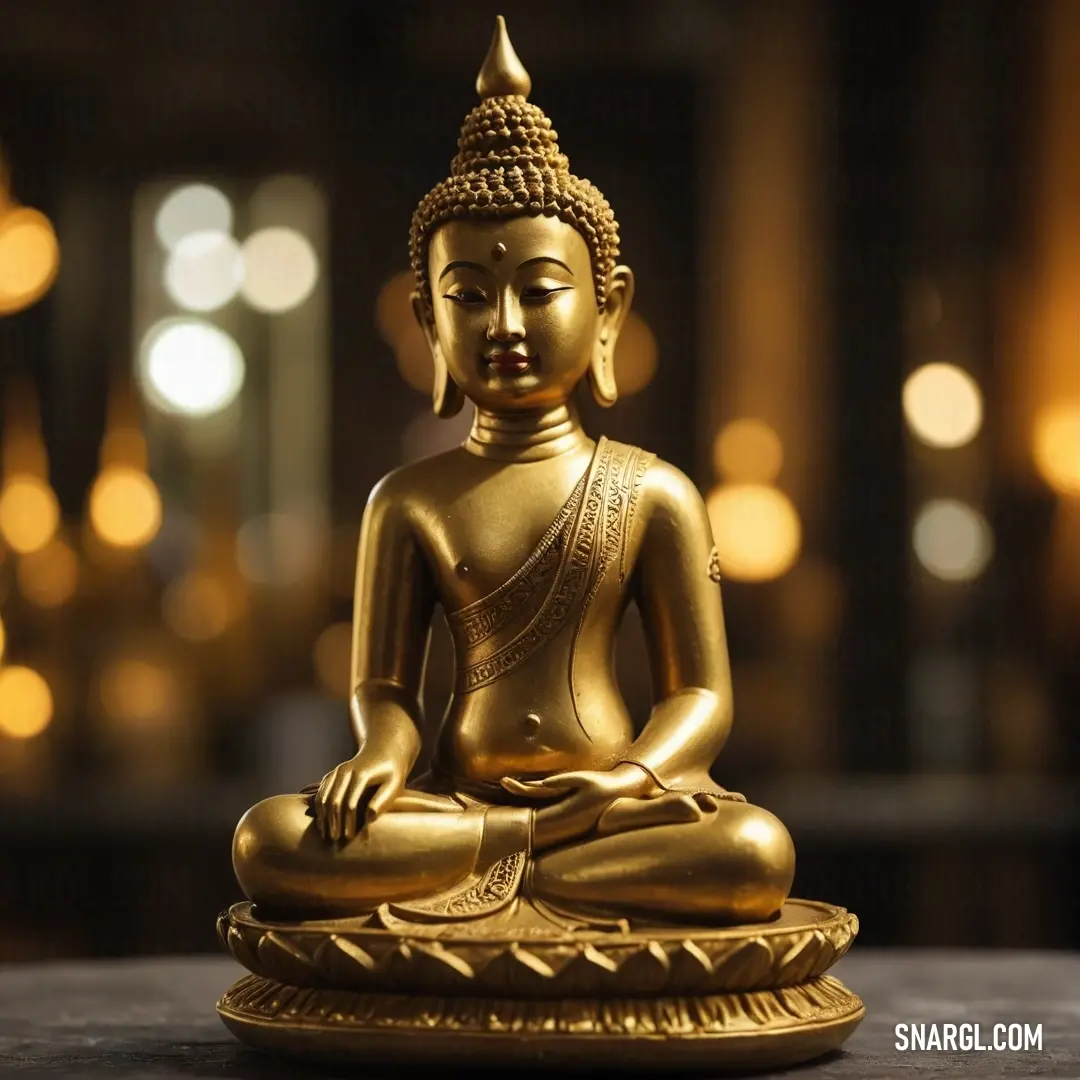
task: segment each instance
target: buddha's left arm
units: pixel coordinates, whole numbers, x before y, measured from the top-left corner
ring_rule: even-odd
[[[642,508],[644,534],[635,572],[635,590],[649,649],[654,705],[649,718],[626,758],[643,766],[665,787],[692,785],[705,779],[709,768],[727,739],[732,719],[731,680],[720,588],[709,572],[714,540],[702,497],[690,480],[676,468],[657,461],[648,472]]]

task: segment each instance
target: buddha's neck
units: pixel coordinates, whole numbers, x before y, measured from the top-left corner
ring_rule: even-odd
[[[570,403],[563,403],[551,408],[520,411],[494,412],[477,407],[472,428],[465,444],[467,450],[479,456],[502,461],[529,462],[552,458],[586,445],[588,439],[582,428],[575,408]]]

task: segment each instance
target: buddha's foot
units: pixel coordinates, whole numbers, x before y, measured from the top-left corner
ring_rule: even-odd
[[[545,1063],[689,1066],[705,1062],[716,1069],[782,1065],[809,1059],[841,1045],[865,1013],[859,999],[825,971],[847,950],[857,931],[857,919],[843,909],[812,901],[790,900],[775,921],[730,927],[636,925],[618,930],[568,929],[521,901],[491,917],[457,922],[407,922],[384,911],[359,918],[285,923],[260,920],[250,904],[237,904],[218,921],[223,944],[250,972],[219,1001],[219,1012],[230,1030],[255,1047],[304,1056],[396,1062],[457,1058],[494,1063],[527,1062],[543,1054]]]

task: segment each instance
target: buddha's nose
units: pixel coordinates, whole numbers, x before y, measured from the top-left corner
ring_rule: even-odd
[[[520,306],[512,292],[508,290],[500,293],[488,326],[487,336],[490,340],[504,342],[516,342],[522,340],[526,334],[521,318]]]

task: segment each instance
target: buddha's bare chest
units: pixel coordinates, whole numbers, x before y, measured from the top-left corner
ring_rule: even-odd
[[[564,509],[589,463],[575,455],[566,455],[570,459],[508,466],[481,474],[480,482],[454,493],[441,510],[424,515],[424,546],[441,600],[447,610],[455,610],[479,600],[499,587],[524,564]]]

